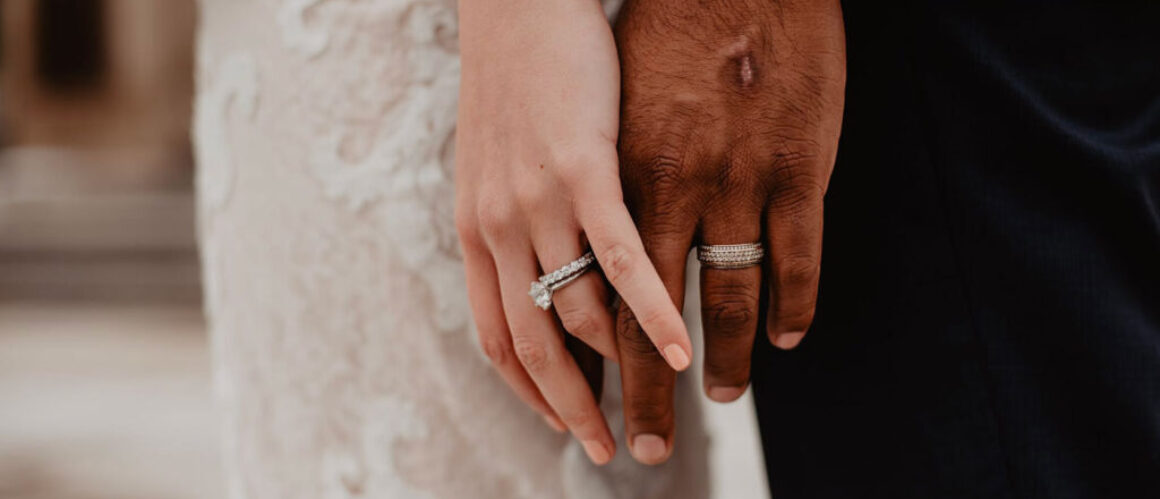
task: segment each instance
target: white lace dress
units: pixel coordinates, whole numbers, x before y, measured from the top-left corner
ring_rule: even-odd
[[[650,468],[633,463],[625,449],[616,378],[611,374],[604,406],[622,448],[613,464],[602,468],[591,466],[572,439],[551,432],[495,375],[477,347],[463,288],[462,265],[453,228],[452,156],[458,74],[456,14],[454,0],[202,0],[196,121],[200,226],[207,313],[214,343],[216,383],[223,409],[227,479],[231,498],[664,498],[707,497],[706,438],[693,384],[683,380],[676,458],[664,467]]]

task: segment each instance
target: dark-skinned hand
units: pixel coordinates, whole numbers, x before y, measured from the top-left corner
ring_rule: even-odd
[[[813,319],[821,263],[823,199],[834,163],[844,104],[845,40],[839,0],[745,1],[628,0],[614,28],[622,69],[622,98],[619,149],[624,195],[650,257],[676,306],[683,304],[686,260],[693,245],[763,242],[766,252],[766,265],[727,270],[702,268],[700,278],[705,350],[704,377],[707,396],[724,403],[742,396],[749,382],[751,351],[760,329],[776,347],[790,349],[801,341]],[[667,364],[628,307],[618,309],[617,333],[629,449],[637,460],[651,465],[665,461],[673,451],[675,371]]]

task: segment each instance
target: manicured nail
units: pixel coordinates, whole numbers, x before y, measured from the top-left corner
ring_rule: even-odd
[[[543,415],[542,417],[546,424],[554,430],[559,433],[564,433],[567,429],[566,427],[560,419],[554,416]]]
[[[657,435],[653,434],[639,434],[633,438],[631,449],[632,454],[636,460],[644,464],[659,464],[663,462],[667,455],[667,447],[664,439]]]
[[[786,350],[793,349],[799,344],[806,333],[804,332],[789,332],[776,334],[772,337],[772,343],[777,347]]]
[[[677,371],[683,371],[689,366],[690,362],[689,356],[685,352],[679,345],[675,344],[667,345],[663,350],[664,356],[669,364]]]
[[[582,445],[591,461],[597,465],[604,465],[611,459],[611,455],[604,445],[597,441],[593,440],[587,440],[582,442]]]
[[[739,398],[745,392],[745,387],[712,386],[707,389],[707,394],[710,399],[719,402],[731,402]]]

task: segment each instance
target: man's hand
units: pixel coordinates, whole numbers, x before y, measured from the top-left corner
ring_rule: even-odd
[[[703,269],[700,277],[706,349],[704,370],[707,395],[724,403],[738,398],[748,385],[750,354],[762,317],[770,340],[780,348],[796,347],[812,321],[820,269],[823,197],[834,163],[844,103],[845,41],[839,0],[691,2],[680,0],[628,0],[615,27],[623,80],[619,150],[624,194],[650,256],[676,305],[683,303],[685,260],[692,245],[764,242],[767,266],[731,270]],[[672,453],[674,372],[665,362],[628,308],[621,306],[617,323],[629,448],[639,462],[661,463]]]

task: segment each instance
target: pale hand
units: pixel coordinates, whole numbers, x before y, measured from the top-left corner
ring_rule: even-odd
[[[647,256],[622,198],[616,148],[620,82],[617,54],[610,27],[596,0],[465,0],[459,3],[462,67],[456,159],[457,225],[464,253],[469,297],[482,346],[503,378],[524,401],[558,429],[568,428],[598,465],[611,460],[616,447],[591,390],[575,360],[565,347],[564,334],[574,335],[612,360],[618,357],[606,285],[597,272],[590,272],[553,294],[554,310],[537,309],[528,288],[537,277],[571,262],[592,248],[606,278],[638,318],[652,345],[664,352],[673,369],[687,368],[692,348],[682,320]]]

